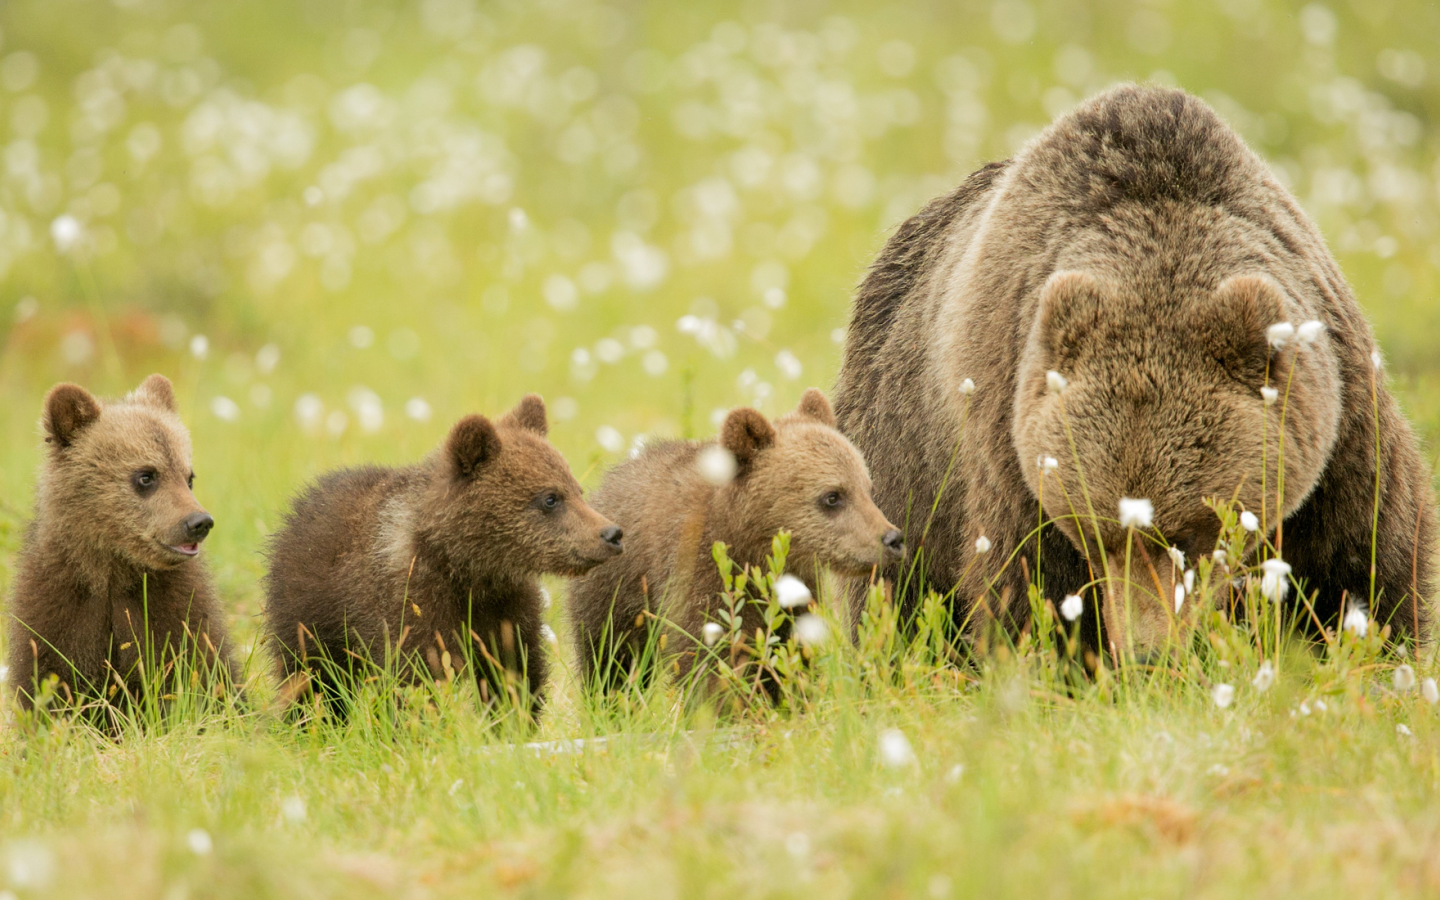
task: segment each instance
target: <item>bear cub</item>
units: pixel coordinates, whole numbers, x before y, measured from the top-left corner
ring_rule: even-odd
[[[828,566],[844,577],[861,578],[901,557],[904,538],[872,502],[870,478],[863,457],[837,429],[830,404],[819,390],[810,388],[795,411],[772,423],[753,408],[737,408],[726,417],[718,442],[675,441],[653,444],[610,472],[592,498],[597,509],[613,518],[629,535],[625,558],[576,581],[568,601],[582,674],[588,684],[614,691],[626,683],[640,664],[658,619],[669,622],[666,659],[684,675],[694,666],[704,625],[720,608],[723,583],[712,557],[712,544],[721,540],[735,565],[763,569],[774,535],[783,529],[792,533],[787,570],[802,580],[814,595],[820,566]],[[760,624],[760,612],[752,606],[746,613],[746,634]],[[649,679],[653,667],[634,676]]]
[[[48,448],[39,475],[35,513],[20,550],[9,619],[8,664],[15,697],[22,708],[31,709],[54,677],[54,701],[76,706],[102,698],[121,709],[153,689],[191,666],[207,687],[238,683],[238,671],[226,638],[225,621],[199,548],[215,523],[194,495],[191,438],[179,417],[171,382],[157,373],[119,402],[101,402],[79,385],[59,383],[45,397],[41,422]]]
[[[265,609],[270,647],[292,697],[313,683],[339,713],[344,693],[389,664],[408,683],[427,677],[450,679],[471,671],[486,701],[527,692],[531,711],[535,710],[548,673],[542,642],[541,574],[579,575],[622,553],[622,531],[584,502],[582,490],[561,454],[548,442],[546,410],[539,396],[529,395],[496,422],[475,414],[459,420],[440,448],[419,464],[403,468],[362,467],[331,472],[301,493],[271,545]]]

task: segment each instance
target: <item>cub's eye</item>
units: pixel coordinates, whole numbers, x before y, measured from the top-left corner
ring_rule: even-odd
[[[837,509],[843,504],[844,498],[841,492],[832,490],[823,494],[820,499],[820,505],[827,510],[833,510]]]
[[[140,495],[145,495],[151,492],[158,485],[158,475],[154,470],[148,469],[135,472],[131,477],[132,486]]]
[[[546,491],[536,496],[532,503],[533,506],[546,513],[552,513],[559,509],[563,504],[563,499],[557,492],[551,491]]]
[[[192,473],[187,476],[187,486],[192,489],[194,484],[195,479],[195,475]]]

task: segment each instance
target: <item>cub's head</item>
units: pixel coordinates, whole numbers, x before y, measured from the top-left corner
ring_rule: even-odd
[[[545,405],[538,395],[526,395],[514,409],[494,422],[479,414],[465,417],[455,424],[441,449],[433,513],[434,538],[457,563],[478,571],[500,571],[516,575],[578,575],[622,553],[622,530],[589,506],[564,457],[545,439],[548,430]]]
[[[215,522],[191,493],[194,477],[190,437],[179,417],[171,382],[159,374],[148,377],[137,389],[119,402],[102,403],[80,386],[63,383],[52,388],[45,400],[41,422],[49,449],[41,487],[41,526],[57,538],[94,553],[114,553],[143,568],[170,568],[194,558]]]
[[[790,567],[804,571],[822,563],[846,575],[861,575],[900,558],[904,550],[903,536],[872,501],[870,476],[860,452],[837,430],[835,416],[828,401],[818,389],[807,389],[797,409],[772,423],[751,407],[732,410],[723,423],[720,443],[735,459],[735,477],[716,495],[737,543],[756,551],[767,550],[772,536],[783,528],[791,533]]]

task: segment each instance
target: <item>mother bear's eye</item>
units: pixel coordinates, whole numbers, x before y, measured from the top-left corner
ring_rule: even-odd
[[[821,495],[820,502],[821,507],[828,511],[833,511],[839,509],[844,501],[844,497],[842,493],[838,491],[832,490]]]

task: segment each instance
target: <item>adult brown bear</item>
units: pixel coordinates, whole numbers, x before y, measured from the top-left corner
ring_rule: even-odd
[[[1173,634],[1167,587],[1177,576],[1168,554],[1150,552],[1158,577],[1133,578],[1128,592],[1119,588],[1127,532],[1116,516],[1122,497],[1151,501],[1154,532],[1192,558],[1214,549],[1220,522],[1204,500],[1233,497],[1258,516],[1327,627],[1357,603],[1402,636],[1427,633],[1435,498],[1414,436],[1384,385],[1372,331],[1316,227],[1265,165],[1207,105],[1182,91],[1126,84],[1098,96],[1057,121],[1010,160],[986,166],[899,228],[859,289],[835,397],[839,423],[871,463],[877,504],[923,553],[922,586],[955,593],[956,620],[982,621],[986,612],[1017,628],[1029,614],[1025,578],[1041,573],[1044,595],[1055,601],[1099,581],[1086,630],[1093,647],[1103,618],[1107,646],[1151,652]],[[1370,566],[1378,448],[1380,467],[1373,586]],[[1036,546],[1037,501],[1049,521]]]

